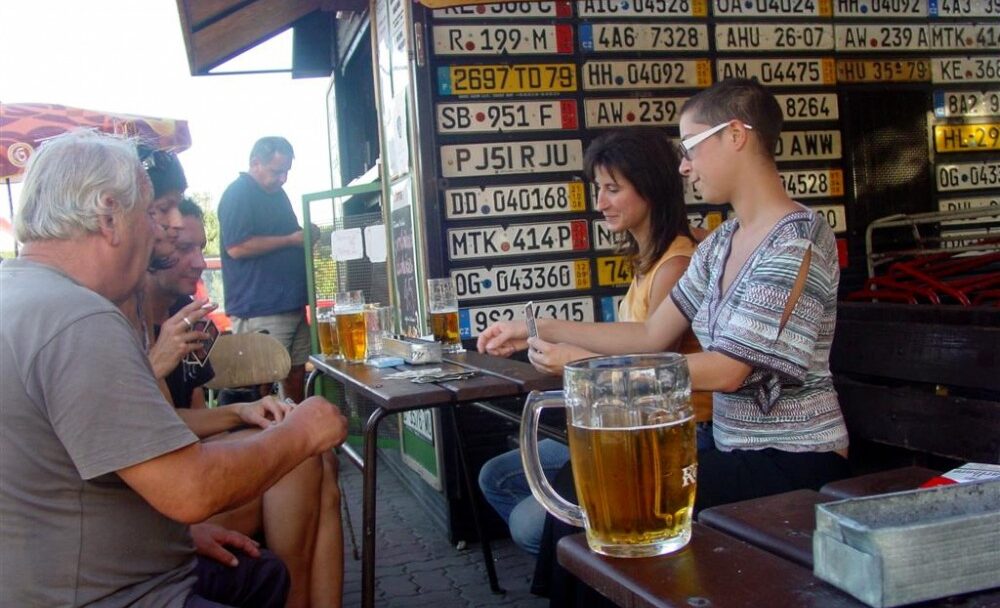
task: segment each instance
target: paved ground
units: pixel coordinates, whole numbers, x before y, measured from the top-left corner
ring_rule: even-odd
[[[377,499],[376,606],[383,608],[433,606],[441,608],[462,607],[475,608],[496,606],[530,608],[544,608],[549,602],[528,592],[535,559],[518,549],[509,539],[493,542],[498,576],[506,594],[496,595],[490,592],[479,544],[458,551],[427,518],[422,516],[422,508],[403,486],[389,467],[381,466],[380,470]],[[362,478],[360,472],[342,456],[340,466],[341,478],[360,552]],[[344,606],[349,608],[361,605],[361,562],[353,558],[350,537],[345,525],[345,575]]]

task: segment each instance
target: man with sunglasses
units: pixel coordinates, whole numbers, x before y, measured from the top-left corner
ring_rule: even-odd
[[[282,385],[285,396],[296,401],[303,399],[304,381],[304,365],[310,353],[310,340],[304,312],[307,301],[306,275],[303,246],[304,235],[283,187],[292,165],[294,154],[291,144],[283,137],[263,137],[256,142],[250,155],[250,166],[224,191],[218,210],[221,232],[220,237],[222,270],[227,313],[232,320],[235,334],[265,331],[283,343],[290,353],[292,368]],[[319,237],[314,228],[314,239]]]

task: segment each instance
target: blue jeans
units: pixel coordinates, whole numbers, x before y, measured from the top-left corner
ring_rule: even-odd
[[[484,464],[479,474],[479,485],[487,501],[509,526],[512,539],[518,546],[529,553],[537,555],[540,546],[546,511],[533,497],[523,469],[519,450],[513,450],[495,457]],[[539,442],[539,456],[544,473],[550,484],[559,470],[569,459],[569,448],[556,440],[545,439]]]

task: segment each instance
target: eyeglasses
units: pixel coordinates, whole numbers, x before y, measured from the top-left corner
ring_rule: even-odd
[[[711,136],[721,131],[730,125],[735,119],[731,119],[726,121],[681,141],[680,152],[687,161],[692,161],[690,154],[693,148],[707,139]],[[742,123],[746,129],[753,129],[750,124]]]

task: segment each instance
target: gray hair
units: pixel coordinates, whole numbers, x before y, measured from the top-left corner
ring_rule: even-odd
[[[25,243],[37,240],[64,240],[99,231],[101,217],[120,212],[129,212],[141,201],[144,186],[149,191],[148,179],[141,167],[134,142],[118,137],[90,131],[79,131],[46,141],[29,160],[14,222],[17,239]],[[115,205],[108,205],[108,198],[115,200]]]
[[[280,154],[290,159],[294,159],[294,151],[289,141],[283,137],[275,136],[267,136],[259,139],[254,145],[250,155],[250,163],[256,160],[262,163],[267,163],[273,158],[275,154]]]

